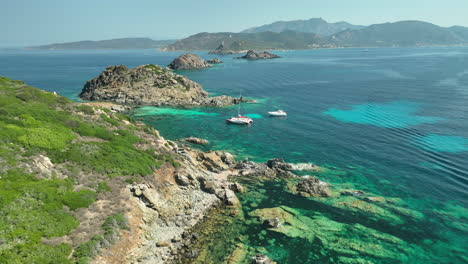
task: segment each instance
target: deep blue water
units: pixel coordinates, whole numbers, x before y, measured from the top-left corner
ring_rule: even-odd
[[[352,177],[334,181],[349,181],[364,189],[371,189],[381,195],[405,198],[413,208],[430,215],[432,207],[445,208],[463,227],[459,235],[467,235],[468,173],[468,47],[450,48],[412,48],[372,49],[368,52],[358,49],[291,51],[276,52],[284,58],[274,60],[254,61],[234,60],[232,56],[222,57],[224,63],[209,69],[178,72],[198,82],[213,95],[224,94],[236,96],[241,92],[243,96],[257,99],[259,104],[243,104],[242,111],[254,118],[254,125],[247,127],[228,125],[223,120],[237,112],[236,107],[224,108],[200,108],[188,110],[159,109],[148,107],[138,110],[136,116],[155,126],[165,138],[174,139],[190,136],[202,137],[211,141],[210,148],[228,150],[241,156],[257,160],[281,157],[293,162],[310,162],[342,168],[365,168]],[[149,50],[121,51],[13,51],[0,51],[0,75],[22,80],[38,88],[58,92],[75,99],[86,80],[93,78],[109,65],[122,64],[132,67],[149,63],[165,65],[181,53],[168,53]],[[280,108],[288,112],[288,118],[269,118],[266,112]],[[198,53],[206,59],[214,57],[203,52]],[[447,204],[453,205],[453,212],[446,208]],[[447,231],[440,226],[440,233]]]

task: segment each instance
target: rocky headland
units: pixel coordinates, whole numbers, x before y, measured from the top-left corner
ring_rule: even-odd
[[[192,53],[185,53],[173,60],[167,67],[173,70],[192,70],[206,68],[213,67],[209,63],[197,55]]]
[[[266,59],[270,59],[281,58],[281,57],[275,54],[270,53],[265,51],[266,52],[258,52],[258,53],[253,50],[249,50],[245,55],[240,57],[236,57],[236,59],[248,59],[253,60]]]
[[[110,66],[105,69],[100,75],[93,79],[86,82],[80,95],[81,99],[93,101],[103,101],[112,102],[124,105],[135,106],[149,105],[150,106],[228,106],[234,104],[239,103],[240,99],[223,95],[214,97],[209,97],[207,92],[203,89],[201,85],[181,75],[175,73],[169,69],[161,67],[157,65],[149,64],[130,69],[124,65]]]

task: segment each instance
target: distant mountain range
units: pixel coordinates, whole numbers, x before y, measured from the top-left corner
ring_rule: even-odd
[[[359,29],[365,27],[363,26],[355,25],[345,22],[328,23],[328,22],[321,18],[313,18],[306,20],[280,21],[258,27],[251,28],[241,31],[241,33],[252,33],[265,32],[269,31],[278,33],[289,30],[296,31],[300,32],[313,33],[323,36],[329,36],[337,33],[343,31],[350,29]]]
[[[153,40],[149,38],[122,38],[118,39],[114,39],[95,41],[80,41],[76,42],[60,43],[38,46],[27,47],[33,49],[61,50],[78,49],[142,49],[159,48],[165,46],[174,42],[176,40]]]
[[[327,41],[341,47],[360,47],[364,46],[375,47],[404,46],[424,46],[447,45],[457,45],[468,44],[468,28],[462,27],[451,27],[447,28],[438,26],[430,23],[418,21],[401,21],[394,23],[388,23],[371,25],[362,29],[354,30],[347,30],[334,34],[327,39]]]
[[[232,50],[240,50],[255,49],[259,50],[276,49],[299,49],[322,48],[355,47],[400,47],[425,46],[468,45],[468,28],[459,26],[449,27],[441,27],[430,23],[418,21],[403,21],[392,23],[376,24],[364,27],[360,26],[354,26],[345,22],[338,22],[345,26],[353,27],[330,35],[332,26],[338,23],[327,23],[323,20],[312,19],[303,21],[277,22],[257,28],[249,29],[243,32],[250,32],[271,29],[278,31],[286,27],[286,31],[276,32],[271,31],[250,33],[200,33],[178,41],[168,46],[165,50],[214,50],[223,40],[226,47]],[[306,31],[322,32],[322,34],[312,33]],[[295,27],[296,31],[289,29]],[[308,29],[306,25],[312,25]]]
[[[154,40],[147,38],[128,38],[94,41],[83,41],[28,47],[32,49],[46,49],[50,50],[73,49],[141,49],[160,48],[167,51],[184,50],[214,50],[223,42],[226,49],[234,51],[242,51],[250,49],[260,50],[281,49],[303,49],[326,48],[355,47],[398,47],[468,45],[468,28],[459,26],[447,27],[441,27],[430,23],[419,21],[404,21],[363,26],[355,25],[345,22],[330,23],[320,18],[314,18],[307,20],[281,21],[258,27],[247,29],[239,33],[224,32],[218,33],[199,33],[180,40]]]

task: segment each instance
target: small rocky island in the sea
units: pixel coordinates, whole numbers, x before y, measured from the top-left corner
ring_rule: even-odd
[[[213,67],[209,63],[197,55],[192,53],[184,53],[184,54],[178,57],[171,62],[167,67],[173,70],[189,70],[206,68]]]
[[[100,75],[93,79],[86,82],[80,96],[83,100],[98,101],[107,101],[125,105],[178,106],[226,106],[238,103],[243,99],[230,97],[225,95],[213,97],[209,97],[207,92],[203,89],[201,85],[183,76],[179,75],[168,69],[155,65],[149,64],[130,69],[123,65],[111,66],[107,67]]]
[[[222,61],[221,60],[217,58],[214,58],[206,61],[211,64],[220,64],[224,62]]]
[[[259,59],[268,59],[281,58],[281,57],[275,54],[270,53],[265,51],[266,52],[258,52],[258,53],[253,50],[249,50],[244,56],[240,57],[236,57],[236,59],[250,59],[254,60]]]

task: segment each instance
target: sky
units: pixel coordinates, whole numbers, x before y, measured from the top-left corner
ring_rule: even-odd
[[[281,20],[285,21],[320,17],[330,22],[346,21],[353,24],[366,25],[404,20],[422,20],[442,26],[460,25],[468,27],[468,0],[228,0],[71,0],[0,0],[0,46],[24,46],[86,40],[97,40],[128,37],[149,37],[155,39],[173,39],[186,37],[201,32],[238,32],[247,28],[262,25]]]

